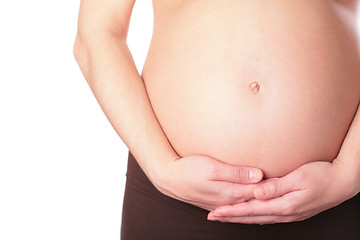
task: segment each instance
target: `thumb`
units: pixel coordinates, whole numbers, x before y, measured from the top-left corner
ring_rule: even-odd
[[[247,184],[256,183],[262,180],[263,176],[263,172],[260,169],[251,167],[243,166],[238,166],[226,164],[220,163],[222,164],[217,165],[212,171],[211,181],[212,180],[218,180],[225,181],[242,184]]]
[[[294,190],[292,189],[294,184],[288,176],[288,175],[281,178],[273,178],[269,179],[264,183],[256,187],[253,192],[255,197],[255,198],[264,200],[269,199],[280,197],[285,194]]]

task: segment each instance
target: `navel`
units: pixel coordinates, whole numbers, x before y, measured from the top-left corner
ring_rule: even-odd
[[[257,94],[259,92],[260,88],[260,84],[256,82],[251,82],[253,83],[250,83],[249,87],[251,91],[253,94]]]

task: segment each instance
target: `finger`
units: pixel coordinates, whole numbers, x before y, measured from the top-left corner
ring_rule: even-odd
[[[265,224],[282,223],[298,221],[302,220],[301,219],[297,220],[294,216],[263,216],[243,217],[218,217],[208,216],[208,220],[212,221],[229,222],[235,223],[252,224]]]
[[[260,169],[256,168],[249,167],[243,166],[237,166],[225,164],[219,164],[212,169],[212,175],[210,180],[226,181],[231,182],[243,184],[252,183],[256,183],[260,181],[263,177],[263,173]]]
[[[216,193],[224,199],[225,198],[229,200],[229,202],[227,202],[223,205],[231,204],[234,204],[244,202],[249,200],[250,199],[256,199],[253,193],[254,189],[259,184],[243,184],[227,182],[222,182],[221,188],[220,188]]]
[[[267,179],[265,183],[261,184],[254,189],[254,196],[258,199],[266,200],[269,199],[280,197],[287,193],[297,190],[299,190],[299,187],[297,187],[297,184],[301,184],[297,181],[296,174],[291,173],[281,178],[279,178]]]
[[[208,214],[218,217],[226,216],[227,217],[255,216],[266,216],[264,215],[273,216],[277,216],[290,215],[292,214],[293,206],[291,199],[283,197],[268,200],[254,200],[250,201],[231,205],[221,206],[217,208],[213,211]]]

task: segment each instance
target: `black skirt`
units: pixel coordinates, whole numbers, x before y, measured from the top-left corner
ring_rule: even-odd
[[[121,232],[121,240],[256,240],[263,240],[267,239],[282,240],[310,240],[314,239],[335,240],[360,240],[360,194],[334,207],[302,221],[286,223],[264,224],[265,225],[215,222],[207,220],[208,211],[190,204],[174,199],[163,194],[156,189],[139,166],[133,155],[129,151],[128,160],[128,164],[126,185],[123,206]]]

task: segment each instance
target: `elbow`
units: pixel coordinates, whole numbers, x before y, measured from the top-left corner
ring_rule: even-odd
[[[84,61],[87,62],[88,55],[89,49],[88,50],[89,44],[89,40],[93,34],[91,33],[89,29],[84,27],[80,24],[78,27],[73,46],[73,55],[75,59],[78,63],[80,65],[82,65]]]
[[[89,52],[88,47],[86,43],[83,39],[80,34],[77,34],[77,35],[74,42],[73,49],[73,55],[80,69],[84,76],[86,81],[88,82],[90,77],[90,70],[91,66],[88,64],[90,63],[89,56]]]
[[[73,55],[76,61],[79,63],[81,58],[80,56],[82,51],[83,45],[82,47],[81,38],[77,33],[74,43],[73,48]]]
[[[78,43],[78,38],[76,35],[75,41],[73,47],[73,55],[76,61],[78,61],[79,48]]]
[[[89,67],[88,65],[89,63],[89,52],[88,45],[84,39],[81,34],[78,33],[76,36],[73,47],[73,55],[81,70],[84,74],[84,70],[86,72]]]
[[[87,37],[89,35],[88,31],[89,32],[88,28],[83,26],[85,24],[80,24],[79,22],[78,26],[77,31],[75,38],[75,40],[73,46],[73,55],[75,59],[79,64],[84,58],[84,54],[86,53],[85,48],[85,39],[86,41]]]

